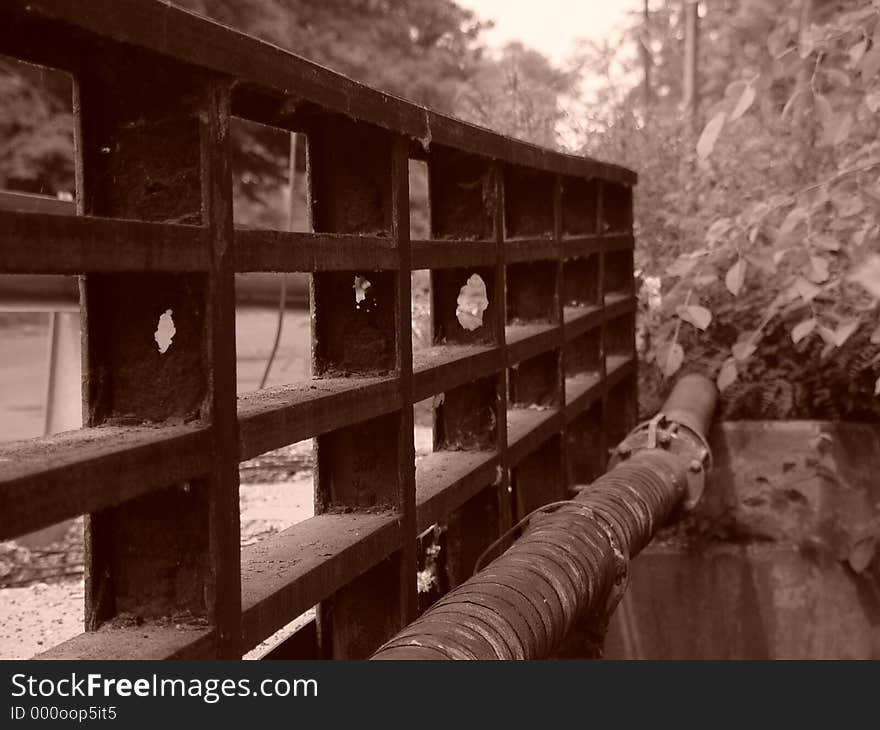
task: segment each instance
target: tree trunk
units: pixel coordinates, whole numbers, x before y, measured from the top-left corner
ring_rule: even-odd
[[[649,0],[644,0],[643,9],[643,24],[640,36],[640,52],[643,68],[643,102],[646,114],[650,108],[652,101],[652,92],[651,73],[653,62],[650,47],[650,23]]]
[[[683,89],[683,104],[685,115],[694,131],[699,128],[698,112],[699,100],[698,77],[699,31],[698,0],[683,0],[683,9],[685,32],[685,43]]]
[[[802,120],[801,128],[804,135],[799,174],[804,177],[814,174],[815,150],[819,128],[818,121],[816,117],[816,107],[812,84],[812,78],[816,61],[815,51],[802,61],[796,79],[795,93],[798,97],[797,108]],[[813,0],[802,0],[799,22],[799,43],[804,44],[804,35],[810,27],[813,15]]]

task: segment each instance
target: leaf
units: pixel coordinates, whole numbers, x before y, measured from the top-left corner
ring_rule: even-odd
[[[875,390],[874,392],[875,396],[880,395],[880,378],[879,376],[877,380],[875,383]]]
[[[815,193],[811,206],[811,210],[818,210],[825,206],[830,201],[830,192],[828,182],[819,185]]]
[[[774,264],[778,266],[781,261],[789,249],[785,248],[774,252],[772,258]]]
[[[746,81],[740,79],[729,83],[725,89],[725,98],[739,98],[748,85]]]
[[[838,116],[833,124],[827,130],[827,139],[828,143],[835,146],[843,143],[848,138],[853,126],[854,118],[852,114],[848,112]]]
[[[812,332],[818,324],[816,318],[811,318],[801,322],[793,328],[791,334],[793,342],[797,344]]]
[[[673,376],[682,366],[684,359],[684,352],[682,346],[676,342],[671,345],[666,354],[663,370],[664,376],[668,378]]]
[[[844,323],[834,330],[823,326],[818,326],[818,331],[823,340],[829,345],[836,347],[842,347],[850,337],[858,328],[860,322],[857,318]]]
[[[713,150],[723,128],[726,120],[726,112],[719,112],[708,122],[699,139],[696,148],[698,156],[702,159],[707,159]]]
[[[750,83],[743,91],[738,101],[730,115],[729,121],[734,121],[743,116],[753,103],[756,97],[756,92],[755,87]]]
[[[778,208],[783,208],[793,204],[791,196],[780,194],[775,194],[768,200],[766,204],[770,211]]]
[[[835,196],[833,201],[838,213],[841,217],[850,217],[859,214],[864,210],[865,206],[864,200],[857,194],[843,194]]]
[[[878,326],[872,333],[870,337],[870,342],[873,344],[880,344],[880,326]]]
[[[864,39],[854,44],[849,50],[848,54],[851,66],[856,67],[863,57],[867,49],[867,39]]]
[[[694,279],[694,283],[697,287],[701,287],[706,286],[715,282],[718,278],[716,274],[712,273],[708,273],[699,276]]]
[[[781,235],[787,235],[791,233],[796,229],[798,225],[806,220],[808,216],[808,211],[801,207],[795,207],[790,211],[781,224],[779,231]]]
[[[762,253],[748,255],[746,258],[748,264],[753,266],[766,274],[771,275],[776,271],[777,267],[771,256],[768,256]]]
[[[706,235],[706,240],[708,245],[711,246],[715,243],[733,227],[733,223],[730,218],[725,217],[717,220],[708,228]]]
[[[786,52],[789,43],[790,33],[790,29],[784,24],[778,24],[775,28],[768,36],[767,47],[771,56],[776,57]]]
[[[836,238],[827,234],[817,234],[812,238],[812,242],[818,247],[826,251],[839,251],[841,247],[840,241]]]
[[[682,320],[691,324],[701,330],[706,330],[712,321],[712,314],[707,308],[697,305],[690,305],[686,306],[681,306],[677,308],[677,314]]]
[[[781,117],[784,120],[790,115],[794,107],[794,103],[799,96],[803,93],[805,93],[803,89],[797,89],[788,100],[782,110]]]
[[[719,391],[722,392],[735,382],[738,377],[738,372],[735,358],[726,358],[722,366],[717,379],[717,386]]]
[[[823,68],[824,74],[829,81],[844,87],[848,87],[851,85],[851,81],[850,77],[847,73],[836,68]]]
[[[828,98],[821,94],[814,94],[814,100],[815,112],[824,127],[827,127],[833,118],[834,114],[832,106]]]
[[[822,283],[828,280],[829,276],[829,261],[823,257],[817,256],[810,256],[810,268],[809,279],[816,284]]]
[[[865,104],[872,113],[876,113],[880,107],[880,90],[876,89],[865,95]]]
[[[688,275],[694,268],[697,264],[697,260],[680,257],[666,268],[665,273],[671,277],[678,277],[682,278]]]
[[[739,294],[744,284],[746,269],[746,261],[741,258],[727,271],[725,278],[725,284],[728,290],[735,296]]]
[[[848,562],[853,571],[858,574],[862,573],[871,563],[874,558],[876,549],[876,539],[870,536],[860,540],[851,548],[847,557]]]
[[[840,325],[835,331],[835,344],[839,347],[843,346],[851,336],[858,328],[860,324],[860,320],[856,318]]]
[[[835,337],[834,331],[829,328],[822,326],[818,326],[817,330],[819,334],[826,343],[833,348],[836,346]]]
[[[802,29],[800,33],[799,44],[798,50],[801,58],[805,59],[812,54],[816,47],[816,44],[819,39],[819,28],[813,24]]]
[[[880,48],[875,46],[863,56],[858,64],[858,68],[863,82],[869,82],[880,70]]]
[[[877,299],[880,299],[880,255],[875,254],[868,257],[856,270],[850,277],[851,280],[859,284]]]
[[[862,228],[853,235],[853,242],[855,246],[860,247],[864,244],[868,236],[874,227],[871,223],[866,223]]]
[[[821,294],[821,288],[810,282],[803,277],[798,277],[793,284],[794,289],[806,303],[813,301],[820,292]]]
[[[736,361],[746,361],[756,352],[757,347],[751,339],[748,339],[734,344],[731,349],[733,357]]]

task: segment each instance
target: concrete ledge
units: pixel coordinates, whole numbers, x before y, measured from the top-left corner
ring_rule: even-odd
[[[634,561],[629,590],[614,617],[605,645],[607,658],[683,659],[783,658],[787,659],[880,658],[880,562],[877,558],[880,533],[880,432],[874,425],[807,422],[739,422],[721,424],[711,437],[717,462],[699,511],[668,529]]]

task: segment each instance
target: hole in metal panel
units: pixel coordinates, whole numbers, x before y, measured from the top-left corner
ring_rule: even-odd
[[[371,286],[371,282],[365,277],[357,275],[354,278],[354,282],[353,286],[355,293],[355,303],[359,309],[360,304],[366,300],[367,296],[366,292]]]
[[[474,331],[483,325],[483,314],[489,305],[485,281],[477,274],[472,274],[467,282],[461,289],[457,301],[456,317],[463,328],[469,331]]]
[[[170,348],[173,338],[177,332],[173,320],[173,309],[167,309],[159,318],[157,327],[154,336],[160,354],[164,354]]]

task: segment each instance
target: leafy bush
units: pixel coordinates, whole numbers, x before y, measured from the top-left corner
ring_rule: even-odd
[[[644,276],[660,277],[663,304],[653,309],[643,302],[643,357],[656,371],[646,376],[645,387],[653,406],[663,389],[658,376],[670,377],[684,366],[713,371],[724,394],[727,416],[876,418],[880,409],[869,397],[880,391],[876,370],[880,357],[877,299],[880,295],[880,148],[877,116],[880,106],[880,1],[824,2],[741,0],[709,5],[702,23],[700,133],[692,132],[677,103],[680,95],[672,68],[681,72],[676,3],[667,3],[653,16],[651,32],[662,47],[655,57],[660,79],[670,80],[647,108],[636,92],[626,95],[605,120],[591,150],[610,150],[641,173],[636,206],[639,266]]]

